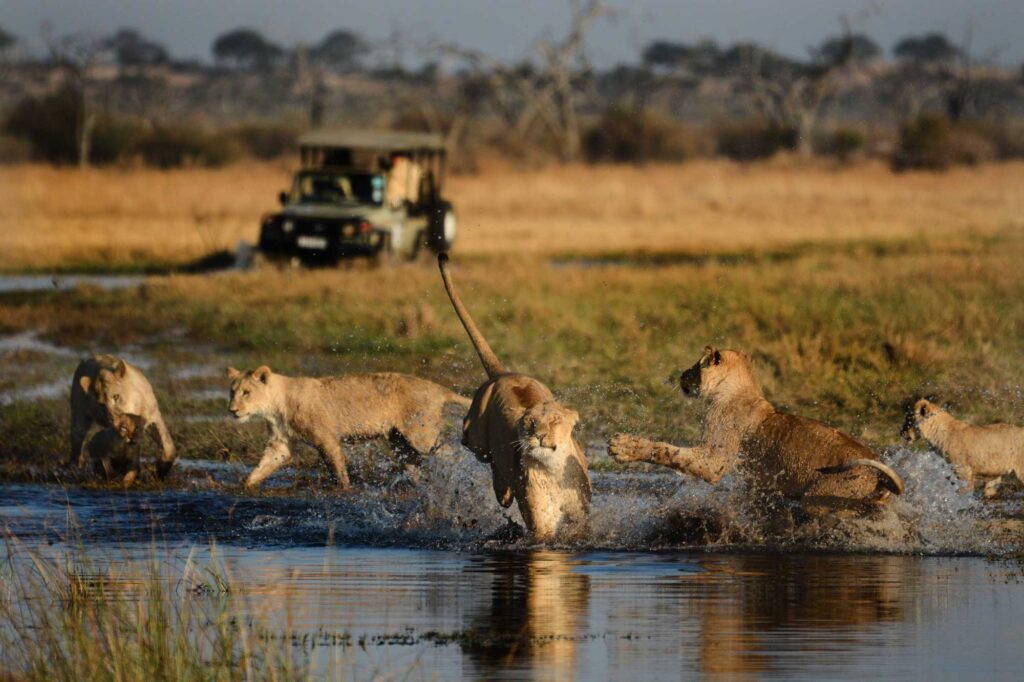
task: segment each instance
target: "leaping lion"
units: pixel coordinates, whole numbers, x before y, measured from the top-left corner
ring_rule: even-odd
[[[586,523],[592,491],[586,458],[582,447],[571,434],[579,419],[578,413],[561,405],[545,385],[530,376],[511,372],[500,362],[479,330],[455,290],[447,267],[448,257],[443,253],[437,257],[445,288],[456,312],[479,356],[489,379],[477,389],[463,424],[463,445],[475,454],[478,460],[491,466],[493,488],[498,502],[506,508],[516,501],[528,531],[536,540],[547,541],[579,532]]]
[[[737,469],[758,491],[800,500],[804,510],[813,515],[835,512],[862,512],[885,502],[891,493],[901,494],[905,488],[901,477],[888,466],[879,461],[869,449],[837,429],[816,421],[778,411],[766,400],[748,357],[736,351],[716,349],[708,345],[696,364],[681,374],[680,387],[685,396],[703,398],[708,407],[702,424],[702,441],[697,447],[678,447],[624,434],[613,435],[608,450],[619,462],[644,461],[666,466],[715,484],[731,470]]]

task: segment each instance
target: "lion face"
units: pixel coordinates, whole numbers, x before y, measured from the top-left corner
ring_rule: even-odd
[[[143,410],[139,393],[131,384],[125,361],[119,360],[113,369],[101,369],[88,389],[104,409],[105,426],[112,426],[124,440],[130,440],[136,430],[133,415],[141,414]]]
[[[707,345],[698,361],[691,367],[683,372],[680,377],[680,389],[685,396],[695,398],[701,397],[710,398],[732,384],[746,385],[753,380],[749,361],[740,353],[730,350],[719,350]]]
[[[925,399],[921,399],[915,403],[912,410],[907,415],[901,431],[901,436],[910,443],[921,437],[920,425],[939,411],[939,408],[929,401]]]
[[[232,368],[228,368],[228,376],[231,381],[229,410],[238,421],[244,422],[253,416],[266,416],[273,410],[274,406],[270,389],[268,385],[272,373],[270,367],[262,366],[251,372],[244,373]]]
[[[526,410],[518,424],[519,445],[523,456],[539,463],[553,471],[560,471],[568,457],[572,456],[574,451],[572,432],[579,419],[578,413],[553,401],[544,401],[533,406]]]

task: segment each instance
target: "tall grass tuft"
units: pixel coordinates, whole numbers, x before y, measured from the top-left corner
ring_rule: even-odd
[[[199,566],[189,554],[180,578],[170,578],[155,550],[143,570],[127,580],[92,563],[83,551],[52,558],[8,538],[0,575],[0,679],[134,682],[138,680],[293,680],[310,678],[308,654],[287,644],[291,637],[268,637],[261,623],[243,614],[240,602],[224,572],[217,565]]]

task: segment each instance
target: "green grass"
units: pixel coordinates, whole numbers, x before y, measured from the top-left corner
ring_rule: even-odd
[[[600,440],[620,429],[677,442],[696,438],[701,408],[681,397],[671,378],[695,361],[706,343],[745,351],[753,357],[769,398],[785,409],[834,424],[878,448],[896,442],[906,401],[924,393],[951,403],[956,414],[974,421],[1020,421],[1024,338],[1024,235],[1008,231],[997,238],[966,237],[880,249],[873,243],[801,250],[788,258],[744,259],[641,267],[559,265],[545,260],[455,261],[454,279],[483,331],[508,367],[534,375],[580,412],[582,441]],[[175,369],[190,363],[244,367],[268,364],[280,372],[320,375],[359,371],[404,371],[429,378],[470,395],[484,375],[442,289],[436,268],[410,265],[392,268],[280,273],[272,271],[158,278],[133,291],[110,292],[94,289],[0,295],[0,332],[41,329],[50,341],[96,352],[133,346],[156,362],[148,372],[183,455],[255,457],[263,435],[228,423],[190,423],[189,415],[225,415],[226,381],[216,376],[186,381],[174,379]],[[0,407],[3,452],[63,453],[67,415],[61,402]],[[195,388],[223,389],[224,400],[198,400],[190,395]]]
[[[236,595],[228,577],[216,563],[203,567],[187,557],[179,580],[170,577],[155,551],[144,567],[127,579],[90,561],[83,551],[64,554],[55,560],[8,537],[0,570],[3,576],[0,605],[0,678],[16,680],[65,681],[206,680],[309,680],[310,648],[292,646],[290,633],[275,633],[258,617],[252,616],[243,596]]]

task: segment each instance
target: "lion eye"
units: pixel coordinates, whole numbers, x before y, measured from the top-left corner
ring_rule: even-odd
[[[119,395],[114,395],[113,399],[115,403],[120,403],[121,399],[121,396]]]
[[[242,396],[245,397],[249,396],[249,390],[243,390],[242,392]]]

